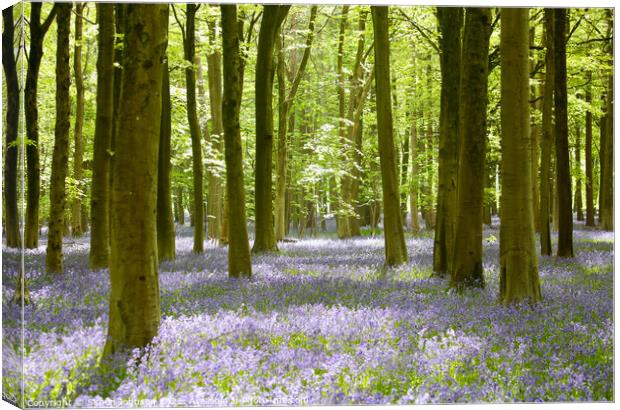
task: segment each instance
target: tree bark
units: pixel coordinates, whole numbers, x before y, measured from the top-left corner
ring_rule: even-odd
[[[528,30],[529,10],[525,8],[502,8],[501,13],[501,36],[500,40],[501,70],[502,180],[500,243],[500,300],[506,304],[516,303],[526,300],[537,302],[541,298],[535,242],[531,170],[531,146],[528,93],[529,78],[528,71]]]
[[[304,52],[300,63],[288,93],[286,93],[286,77],[284,74],[284,57],[281,50],[278,50],[277,61],[277,67],[279,102],[278,133],[276,167],[275,214],[275,232],[276,240],[279,241],[284,238],[286,229],[286,184],[287,177],[286,172],[287,167],[288,125],[292,118],[290,112],[309,59],[314,35],[314,29],[318,6],[312,6],[310,10],[310,17]]]
[[[171,155],[171,111],[169,74],[167,56],[164,57],[162,87],[161,119],[158,156],[157,201],[157,237],[158,261],[175,260],[175,233],[173,217],[170,173],[171,169],[170,159]]]
[[[272,160],[273,138],[273,112],[272,103],[273,81],[273,62],[274,46],[279,28],[287,14],[290,6],[264,5],[258,43],[255,83],[256,151],[255,190],[255,239],[252,252],[266,252],[278,250],[275,234],[272,195]],[[228,199],[229,207],[233,198]]]
[[[85,230],[82,224],[82,202],[81,191],[85,188],[82,183],[83,171],[82,167],[84,152],[83,130],[84,116],[84,105],[85,101],[84,92],[84,81],[82,67],[82,28],[83,24],[82,15],[85,7],[85,3],[77,2],[76,7],[74,43],[74,72],[76,91],[76,104],[74,132],[73,176],[78,188],[78,194],[73,200],[71,206],[71,233],[73,237],[78,237],[82,235]]]
[[[64,213],[66,201],[65,182],[68,169],[68,160],[70,121],[70,100],[69,93],[70,83],[69,44],[72,3],[58,3],[57,8],[57,40],[56,63],[56,112],[55,135],[50,185],[50,210],[46,259],[47,271],[53,273],[63,273],[63,262],[62,243],[64,230]]]
[[[185,34],[183,38],[184,52],[184,58],[191,66],[185,69],[187,101],[187,113],[192,143],[193,199],[193,216],[194,238],[193,251],[199,253],[203,251],[204,241],[204,220],[203,197],[203,177],[201,135],[197,114],[196,99],[196,80],[195,69],[193,65],[195,54],[195,16],[197,5],[188,3],[186,6],[186,21]]]
[[[226,190],[227,204],[225,211],[228,217],[228,249],[229,277],[250,277],[252,273],[245,207],[245,195],[242,158],[242,149],[240,133],[239,114],[241,99],[241,82],[239,40],[236,28],[237,22],[237,14],[236,5],[221,5],[223,49],[223,60],[224,70],[227,74],[224,78],[224,82],[222,111],[223,117],[226,171]]]
[[[390,266],[407,263],[407,255],[400,209],[398,178],[396,169],[393,130],[389,51],[388,16],[388,6],[371,6],[375,43],[375,76],[377,121],[378,131],[384,214],[385,265]]]
[[[594,217],[593,172],[592,147],[592,137],[592,113],[589,108],[589,107],[592,102],[592,87],[591,83],[592,79],[592,71],[587,71],[587,78],[589,82],[586,89],[585,98],[588,108],[586,112],[585,125],[585,171],[586,179],[585,183],[586,199],[586,226],[595,226]]]
[[[207,57],[208,79],[210,106],[212,125],[210,135],[212,155],[219,159],[222,154],[223,148],[222,95],[222,58],[220,50],[216,45],[216,32],[215,21],[211,20],[208,24],[209,28],[209,42],[213,50]],[[219,240],[220,236],[220,229],[222,222],[222,209],[223,197],[222,177],[211,169],[207,169],[208,187],[209,187],[207,203],[208,221],[207,227],[209,238]]]
[[[553,9],[544,9],[545,27],[545,46],[546,50],[545,65],[545,74],[542,107],[542,128],[541,153],[540,176],[540,206],[539,213],[541,255],[551,255],[550,217],[552,204],[551,199],[551,195],[554,185],[552,181],[551,170],[551,163],[553,136],[554,131],[553,126],[553,101],[554,79],[554,43],[553,39],[554,23]]]
[[[17,66],[14,51],[14,42],[15,24],[13,18],[13,5],[3,10],[2,58],[7,93],[6,100],[6,133],[5,142],[6,152],[4,174],[5,218],[6,246],[12,248],[21,248],[21,241],[18,200],[18,148],[17,141],[20,113],[19,103],[20,99],[19,82],[17,72]]]
[[[583,221],[584,219],[583,209],[582,192],[582,186],[581,163],[581,129],[578,125],[575,130],[575,168],[577,171],[575,187],[574,210],[577,215],[577,221]]]
[[[554,77],[555,131],[556,167],[556,180],[559,210],[558,215],[559,230],[558,237],[558,248],[557,255],[561,257],[574,257],[572,234],[573,224],[572,211],[570,165],[568,138],[567,88],[566,67],[566,52],[567,10],[554,8],[554,54],[555,58]]]
[[[460,91],[459,156],[457,206],[457,218],[454,243],[451,286],[458,289],[464,287],[484,287],[482,260],[482,235],[485,175],[486,135],[487,127],[486,122],[489,38],[491,33],[491,10],[484,8],[466,8],[465,27],[464,32],[461,86]]]
[[[111,234],[111,255],[110,264],[111,288],[108,332],[103,355],[108,356],[127,349],[146,346],[157,333],[160,319],[160,297],[158,277],[156,210],[157,204],[157,182],[158,148],[160,137],[163,69],[167,42],[168,20],[168,5],[156,4],[126,4],[125,9],[124,52],[120,99],[121,103],[115,158],[112,171],[114,183],[112,191],[111,212],[112,225]]]
[[[418,215],[418,183],[419,179],[418,162],[417,155],[418,157],[418,150],[417,129],[415,119],[412,122],[410,134],[410,156],[411,160],[409,184],[409,195],[411,219],[411,231],[416,234],[420,229]]]
[[[41,13],[42,3],[35,2],[31,4],[31,12],[29,24],[30,30],[30,43],[24,95],[25,101],[25,111],[26,133],[28,143],[26,147],[27,171],[27,191],[26,222],[24,236],[26,248],[38,248],[39,226],[40,167],[39,155],[38,105],[37,100],[38,75],[43,54],[43,43],[44,37],[56,15],[57,5],[53,7],[46,19],[41,24]]]
[[[453,252],[456,221],[456,196],[458,165],[459,100],[459,88],[461,76],[461,34],[463,23],[463,9],[459,7],[437,7],[437,14],[441,35],[440,41],[441,89],[439,136],[439,150],[437,204],[433,254],[433,271],[438,274],[443,275],[451,271],[451,265]]]
[[[614,156],[613,152],[614,138],[613,124],[614,116],[614,89],[613,70],[607,75],[607,87],[606,110],[605,122],[601,125],[605,128],[605,133],[603,155],[605,157],[600,160],[604,164],[601,181],[602,199],[600,215],[601,217],[601,229],[608,231],[613,231],[614,221],[613,203],[614,199]],[[613,18],[611,9],[606,9],[606,16],[608,23],[608,37],[611,38],[613,27]],[[613,42],[610,41],[606,50],[610,55],[613,62]]]
[[[113,124],[114,104],[113,94],[114,76],[114,5],[98,2],[97,9],[99,26],[97,70],[96,118],[93,157],[93,171],[91,187],[91,229],[89,263],[90,269],[98,269],[107,267],[109,258],[109,223],[110,153]]]

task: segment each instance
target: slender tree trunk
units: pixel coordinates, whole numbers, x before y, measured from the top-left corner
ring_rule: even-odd
[[[418,217],[418,183],[419,179],[418,162],[417,156],[418,156],[417,126],[416,128],[415,118],[412,122],[410,134],[410,156],[411,160],[409,184],[409,190],[411,221],[411,231],[416,234],[420,229]]]
[[[4,177],[5,211],[5,221],[6,243],[7,247],[16,248],[21,247],[21,238],[19,222],[18,193],[17,185],[18,173],[18,151],[17,138],[20,114],[19,113],[19,82],[17,74],[17,67],[14,52],[14,42],[15,24],[13,20],[13,5],[3,10],[2,57],[2,61],[7,91],[6,102],[6,135],[5,143],[6,151]]]
[[[338,120],[338,130],[339,140],[344,154],[342,159],[344,162],[349,161],[346,154],[351,150],[350,143],[346,137],[346,132],[347,128],[345,124],[346,109],[345,100],[344,52],[345,34],[348,18],[349,5],[343,5],[340,19],[338,43],[337,54],[337,69],[336,73],[338,86],[337,90],[339,115]],[[347,238],[351,236],[351,231],[349,223],[349,213],[350,211],[348,202],[350,178],[343,177],[340,186],[340,192],[337,199],[334,203],[337,204],[336,211],[336,222],[337,234],[339,238]]]
[[[255,239],[252,252],[278,251],[275,234],[272,195],[272,158],[273,136],[273,112],[272,103],[273,81],[273,62],[274,46],[279,28],[287,14],[290,6],[265,5],[259,34],[256,67],[255,87],[256,150],[255,193]],[[232,198],[228,200],[230,206]]]
[[[63,273],[63,262],[62,243],[64,230],[64,213],[66,201],[65,183],[68,167],[69,134],[70,128],[70,100],[69,93],[70,83],[69,44],[72,3],[57,4],[57,40],[56,63],[56,112],[55,137],[50,184],[50,212],[46,258],[47,271],[53,273]]]
[[[185,213],[183,205],[183,188],[182,186],[178,186],[176,192],[176,198],[177,222],[180,226],[185,224]]]
[[[501,25],[500,52],[502,57],[501,64],[501,79],[502,163],[502,186],[500,240],[500,299],[504,304],[516,303],[526,300],[537,302],[541,298],[535,242],[531,169],[531,145],[528,94],[528,30],[529,10],[525,8],[502,8],[501,13]]]
[[[186,61],[192,63],[192,66],[185,69],[187,101],[187,113],[192,143],[193,198],[193,212],[194,242],[193,251],[197,253],[203,252],[204,240],[203,184],[202,152],[201,143],[201,133],[197,115],[196,96],[196,78],[195,69],[193,65],[195,54],[195,16],[197,5],[188,3],[186,6],[186,21],[185,34],[183,42],[184,48],[184,57]]]
[[[545,35],[545,80],[543,92],[542,109],[542,137],[540,145],[540,239],[540,255],[551,255],[551,230],[549,218],[551,214],[552,198],[553,187],[551,162],[553,138],[553,91],[554,87],[553,58],[553,9],[547,8],[545,11],[545,27],[544,31]]]
[[[30,46],[28,56],[28,66],[26,75],[25,94],[25,108],[26,136],[29,142],[26,147],[27,171],[27,191],[26,222],[24,236],[26,248],[38,248],[39,226],[40,167],[39,158],[39,138],[37,93],[39,70],[43,54],[43,43],[44,37],[56,15],[57,5],[55,5],[46,19],[41,24],[41,11],[42,3],[34,2],[31,5],[31,12],[29,24],[30,30]]]
[[[605,185],[604,178],[606,175],[605,163],[606,155],[606,133],[607,115],[602,115],[599,119],[599,155],[600,161],[599,184],[598,212],[598,220],[600,225],[602,222],[602,208],[605,201],[605,194],[604,189]]]
[[[581,164],[581,130],[579,126],[577,126],[575,132],[575,168],[577,171],[575,187],[575,191],[574,206],[578,221],[583,221],[584,219],[582,197],[582,187]]]
[[[222,58],[220,50],[216,45],[216,32],[215,21],[211,20],[209,23],[209,42],[214,51],[207,56],[208,78],[210,106],[212,122],[212,127],[210,135],[211,143],[212,155],[218,158],[222,155],[223,147],[222,96]],[[208,217],[208,238],[220,240],[220,227],[222,223],[222,209],[223,195],[222,178],[217,172],[207,169],[208,186],[209,186],[207,205]]]
[[[84,92],[84,82],[82,68],[82,28],[83,24],[82,15],[85,7],[85,3],[77,2],[76,5],[74,51],[74,72],[76,91],[76,108],[74,132],[73,177],[77,184],[80,192],[85,188],[82,183],[83,171],[82,167],[84,152],[83,130],[84,116],[84,105],[85,101]],[[81,236],[85,230],[82,224],[82,198],[78,194],[73,200],[71,206],[71,232],[72,236],[77,237]]]
[[[89,265],[92,269],[108,267],[110,237],[109,236],[109,217],[110,147],[113,129],[114,100],[113,102],[114,68],[114,5],[105,3],[98,3],[97,8],[99,31],[98,41],[96,115],[95,131],[93,155],[93,173],[91,187],[91,227]]]
[[[532,141],[531,148],[531,162],[532,194],[534,218],[534,224],[535,232],[540,232],[540,210],[539,175],[540,138],[541,128],[541,124],[539,123],[538,116],[534,116],[531,120],[531,137]],[[540,88],[535,84],[530,84],[530,95],[532,111],[536,110],[540,111],[541,106],[540,101],[537,96],[540,92]],[[534,46],[534,40],[536,37],[536,26],[534,25],[529,28],[529,43],[531,51]],[[534,58],[534,54],[530,51],[530,61],[529,68],[530,72],[534,71],[537,62]]]
[[[595,226],[594,217],[593,174],[592,145],[592,113],[589,109],[586,111],[585,126],[585,169],[586,179],[585,186],[586,196],[586,226]],[[586,89],[585,99],[588,106],[592,103],[592,74],[589,70],[587,73],[587,78],[589,82]]]
[[[384,214],[384,220],[385,262],[388,267],[408,262],[400,209],[398,180],[395,163],[395,151],[394,147],[391,96],[389,37],[388,6],[371,6],[375,43],[375,76],[377,119],[379,143],[379,149],[382,183]]]
[[[288,93],[286,91],[286,77],[284,74],[284,57],[282,53],[281,47],[277,47],[277,68],[279,103],[279,115],[276,168],[275,217],[275,232],[276,240],[279,241],[283,239],[285,234],[285,221],[286,189],[287,149],[288,145],[287,136],[287,127],[292,117],[290,113],[298,88],[305,71],[310,55],[311,48],[314,35],[314,29],[318,6],[312,6],[310,12],[310,18],[309,22],[308,33],[302,58]],[[280,39],[276,37],[276,42],[280,43]]]
[[[573,227],[572,212],[570,166],[568,139],[567,88],[566,67],[566,39],[567,13],[566,9],[554,9],[555,20],[554,25],[554,50],[555,60],[554,74],[555,130],[556,164],[556,180],[559,210],[558,217],[559,228],[558,241],[558,250],[557,255],[561,257],[574,257],[573,248],[572,231]]]
[[[157,333],[160,320],[160,296],[158,278],[157,233],[156,225],[158,156],[161,122],[162,98],[161,93],[168,27],[168,4],[126,4],[125,9],[124,53],[120,101],[121,106],[113,172],[113,183],[111,207],[111,252],[110,265],[111,287],[108,331],[103,355],[108,356],[127,349],[146,346]]]
[[[442,275],[451,271],[451,259],[453,252],[456,221],[456,212],[458,161],[459,103],[459,88],[461,75],[461,34],[463,23],[463,9],[459,7],[437,7],[437,14],[441,35],[440,45],[441,51],[440,61],[441,65],[441,94],[439,136],[439,170],[437,196],[437,213],[435,227],[433,258],[433,272]]]
[[[223,56],[224,72],[228,73],[224,78],[223,101],[222,110],[223,118],[226,168],[226,190],[227,204],[225,211],[228,216],[229,229],[228,236],[229,244],[228,257],[230,277],[250,277],[252,273],[250,253],[245,210],[245,198],[243,178],[242,153],[239,119],[239,114],[241,99],[241,84],[239,42],[238,33],[236,29],[237,17],[236,5],[221,5],[222,22]]]
[[[614,196],[614,156],[613,152],[614,138],[613,122],[614,118],[614,87],[613,70],[608,74],[607,81],[606,116],[605,121],[602,125],[605,129],[605,133],[603,154],[601,160],[604,165],[602,169],[601,188],[603,193],[600,213],[602,230],[613,231],[614,223],[614,214],[613,210]],[[608,25],[608,37],[612,37],[613,23],[612,9],[607,9],[606,14]],[[613,42],[609,42],[607,51],[610,55],[613,62]]]
[[[459,134],[461,139],[459,153],[457,210],[457,218],[453,254],[451,286],[458,288],[466,286],[484,286],[482,262],[482,237],[485,173],[486,138],[487,127],[486,122],[489,38],[491,33],[491,10],[484,8],[466,8],[463,48],[462,73],[460,95],[460,113]]]
[[[170,160],[171,154],[171,115],[170,86],[167,56],[164,56],[162,88],[161,119],[158,158],[157,201],[157,220],[156,218],[157,235],[158,261],[175,260],[175,233],[173,217],[170,172],[171,168]]]

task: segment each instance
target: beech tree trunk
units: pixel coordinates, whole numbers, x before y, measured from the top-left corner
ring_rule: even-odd
[[[114,5],[106,3],[97,3],[97,16],[99,25],[97,71],[96,117],[93,156],[93,171],[91,187],[91,227],[89,265],[92,270],[108,267],[110,237],[109,236],[109,217],[110,147],[113,130],[114,101],[113,97],[114,73]]]
[[[255,239],[252,252],[266,252],[278,250],[275,234],[272,195],[272,161],[273,139],[273,112],[272,103],[273,81],[273,62],[274,46],[279,29],[291,6],[265,5],[263,9],[263,13],[258,42],[255,83],[256,153],[255,188]],[[232,199],[230,197],[227,204],[231,205]]]
[[[582,194],[582,187],[581,164],[581,130],[578,125],[575,130],[575,168],[577,171],[575,187],[574,210],[576,212],[578,221],[584,221]]]
[[[120,99],[121,105],[115,155],[111,208],[111,254],[110,265],[111,287],[108,332],[103,355],[108,356],[127,349],[146,346],[157,333],[160,319],[160,296],[158,278],[157,233],[156,225],[158,154],[160,134],[162,102],[161,92],[168,31],[168,4],[126,4],[125,9],[124,52]]]
[[[545,74],[542,107],[542,129],[541,152],[540,177],[540,215],[539,219],[540,223],[540,235],[541,255],[552,255],[551,245],[550,218],[552,202],[552,193],[554,185],[552,179],[551,160],[554,128],[553,123],[553,101],[554,79],[554,43],[553,39],[554,23],[553,9],[544,9],[545,27],[545,46],[546,50],[545,65]]]
[[[6,246],[12,248],[21,247],[21,239],[19,219],[18,196],[18,150],[17,139],[20,113],[19,102],[20,98],[19,83],[17,72],[17,67],[14,52],[14,42],[15,24],[13,18],[13,5],[3,10],[2,57],[2,61],[7,91],[6,100],[6,115],[5,142],[6,152],[4,173],[5,217]]]
[[[561,257],[574,257],[573,248],[572,232],[573,228],[572,211],[570,167],[568,136],[568,127],[566,61],[566,39],[567,13],[566,9],[554,9],[555,20],[554,25],[554,92],[555,114],[555,137],[556,159],[556,181],[558,200],[558,220],[559,226],[557,255]]]
[[[78,192],[85,188],[82,183],[83,171],[82,167],[84,152],[83,130],[84,116],[84,81],[82,69],[82,28],[83,24],[82,15],[85,7],[85,3],[76,2],[76,8],[74,42],[74,74],[76,90],[76,109],[75,114],[74,137],[73,177],[78,185]],[[72,236],[77,237],[81,236],[86,229],[82,225],[82,199],[79,194],[73,200],[71,206],[71,232]]]
[[[216,29],[214,21],[209,21],[209,42],[214,51],[207,56],[208,78],[210,108],[212,123],[210,135],[212,155],[218,158],[222,155],[223,147],[222,96],[222,59],[220,50],[216,45]],[[222,223],[222,211],[223,197],[222,177],[217,173],[207,168],[208,188],[209,186],[207,203],[208,223],[207,222],[208,236],[211,239],[219,240],[220,236],[220,227]]]
[[[484,287],[482,260],[482,236],[485,175],[487,86],[489,37],[491,33],[491,10],[484,8],[466,8],[465,25],[463,43],[462,75],[460,93],[460,116],[459,131],[460,137],[457,206],[457,218],[453,254],[451,286],[458,289],[464,287]]]
[[[501,13],[501,36],[500,40],[501,66],[502,182],[500,241],[500,299],[504,304],[516,303],[526,300],[537,302],[541,297],[535,241],[531,170],[531,144],[528,93],[529,78],[528,71],[528,32],[529,10],[525,8],[502,8]]]
[[[39,233],[39,212],[40,178],[38,114],[37,93],[39,71],[43,53],[43,43],[44,37],[56,15],[58,5],[54,6],[45,20],[41,24],[41,13],[42,3],[34,2],[31,5],[31,11],[29,23],[30,32],[28,62],[24,95],[25,105],[26,136],[29,142],[26,147],[27,187],[27,197],[24,238],[26,248],[37,248]]]
[[[311,48],[314,35],[314,29],[318,6],[312,6],[310,10],[310,15],[308,33],[302,58],[288,93],[286,91],[286,77],[284,74],[284,57],[282,54],[281,47],[278,46],[277,67],[279,102],[278,133],[276,167],[275,218],[275,232],[276,240],[279,241],[284,238],[286,229],[286,183],[287,154],[288,140],[287,142],[288,125],[293,118],[290,113],[298,88],[305,71],[310,55]]]
[[[157,237],[158,261],[175,260],[175,233],[173,217],[170,173],[171,169],[170,159],[171,155],[171,111],[169,74],[167,56],[164,56],[162,87],[161,119],[158,156],[157,201]]]
[[[592,113],[589,109],[586,111],[585,124],[585,171],[586,179],[585,183],[586,199],[586,226],[595,227],[594,216],[593,171],[592,146],[593,142],[592,127]],[[589,70],[586,75],[589,82],[587,86],[585,96],[585,100],[588,105],[592,103],[592,87],[591,83],[592,79],[592,74]]]
[[[382,185],[382,193],[384,212],[384,223],[385,261],[387,267],[407,262],[407,251],[404,236],[400,207],[398,179],[396,167],[393,133],[391,86],[390,78],[388,10],[388,6],[371,6],[373,22],[375,45],[374,49],[375,57],[375,77],[377,120],[379,144],[379,150]]]
[[[418,187],[419,175],[418,158],[417,160],[418,152],[417,127],[416,127],[415,118],[411,127],[410,136],[410,156],[411,160],[409,184],[409,195],[411,219],[411,231],[416,234],[420,229],[418,215]]]
[[[237,12],[236,5],[221,5],[224,70],[227,74],[224,78],[222,113],[223,117],[226,171],[226,196],[228,200],[225,209],[228,221],[228,230],[227,235],[229,246],[228,253],[229,277],[250,277],[252,273],[245,207],[245,195],[242,159],[242,149],[240,133],[239,114],[241,99],[241,80],[239,42],[237,27]]]
[[[197,5],[188,3],[186,6],[186,21],[185,34],[183,39],[184,51],[184,59],[193,65],[185,69],[187,101],[187,113],[192,143],[193,199],[193,216],[194,238],[193,251],[199,253],[203,251],[204,241],[204,219],[203,196],[203,179],[201,135],[197,114],[196,97],[196,78],[195,69],[193,66],[195,54],[195,16]]]
[[[614,219],[613,205],[614,201],[614,155],[613,151],[614,139],[613,120],[614,122],[614,91],[613,70],[607,75],[607,87],[606,112],[605,121],[601,124],[604,129],[604,146],[601,161],[604,166],[602,169],[601,188],[602,194],[602,199],[600,208],[601,224],[602,229],[608,231],[613,231]],[[613,27],[613,22],[612,9],[607,9],[606,14],[608,25],[608,37],[611,38]],[[613,61],[613,42],[610,40],[607,50]]]
[[[70,81],[70,68],[69,59],[70,53],[69,44],[72,3],[58,3],[57,8],[57,29],[56,74],[56,111],[55,136],[50,185],[50,211],[46,257],[46,263],[47,271],[53,273],[63,273],[63,262],[62,243],[64,230],[64,213],[66,201],[65,180],[67,176],[68,166],[69,135],[70,129],[70,99],[69,95]]]
[[[435,228],[433,255],[433,272],[442,275],[451,271],[451,259],[453,252],[456,221],[458,158],[459,102],[459,90],[461,75],[461,34],[463,23],[463,9],[459,7],[437,7],[437,16],[441,34],[440,45],[441,53],[440,57],[441,73],[441,93],[439,135],[439,149],[437,203],[437,212]]]

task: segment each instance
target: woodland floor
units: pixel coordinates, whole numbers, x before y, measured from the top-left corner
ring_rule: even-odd
[[[104,341],[107,318],[109,283],[108,270],[88,270],[88,238],[65,241],[65,275],[45,275],[44,237],[37,250],[26,251],[27,271],[33,305],[25,307],[24,356],[25,399],[28,406],[196,406],[266,404],[423,403],[471,402],[613,401],[613,234],[585,229],[580,222],[575,227],[576,258],[567,261],[545,256],[539,260],[543,300],[538,306],[502,307],[498,302],[498,229],[484,229],[484,256],[486,289],[453,293],[443,279],[431,278],[432,234],[424,231],[419,237],[406,236],[410,262],[396,270],[383,271],[383,238],[338,240],[328,235],[280,245],[281,254],[253,257],[254,277],[249,281],[229,280],[226,271],[226,250],[210,243],[203,255],[192,254],[192,230],[188,227],[177,228],[177,260],[160,265],[161,308],[163,316],[159,335],[139,361],[136,356],[110,364],[97,365]],[[20,307],[10,303],[17,273],[18,252],[3,248],[3,392],[6,397],[19,397]]]

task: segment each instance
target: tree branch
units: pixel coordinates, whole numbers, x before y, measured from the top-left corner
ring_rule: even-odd
[[[53,21],[56,15],[57,11],[57,6],[55,3],[54,5],[48,16],[40,27],[43,34],[44,35],[45,35]]]
[[[402,15],[404,19],[412,25],[422,36],[436,52],[440,54],[441,52],[439,48],[435,42],[430,38],[430,36],[425,33],[420,26],[419,26],[412,20],[410,18],[402,9],[398,8],[395,9]],[[427,32],[432,32],[428,29],[424,28]]]

